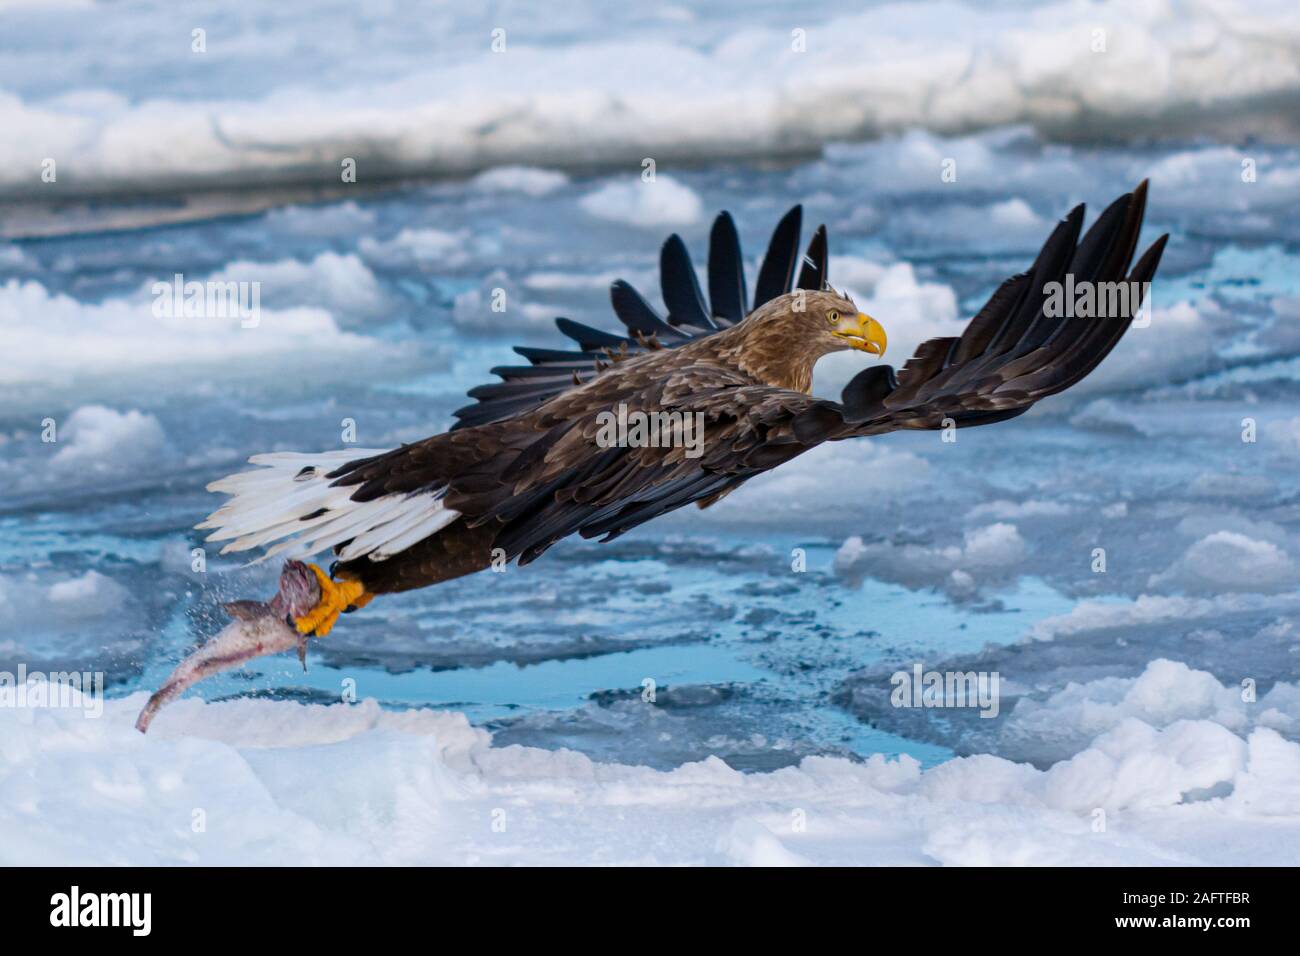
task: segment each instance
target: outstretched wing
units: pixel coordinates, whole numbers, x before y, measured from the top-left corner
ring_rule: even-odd
[[[827,441],[899,430],[979,425],[1007,419],[1082,379],[1108,354],[1133,322],[1168,238],[1163,235],[1131,266],[1143,217],[1147,184],[1113,202],[1081,240],[1082,205],[1057,226],[1028,272],[1006,279],[961,336],[926,341],[897,374],[888,366],[873,366],[853,378],[837,402],[758,383],[734,368],[676,363],[674,354],[624,365],[589,387],[559,396],[536,415],[499,421],[483,429],[450,432],[376,457],[350,463],[327,475],[337,485],[356,488],[351,500],[362,503],[387,497],[433,494],[471,527],[494,527],[493,544],[526,564],[567,534],[613,538],[652,518],[690,503],[708,504],[750,478]],[[698,455],[689,455],[689,442],[674,440],[654,446],[599,441],[599,414],[620,405],[633,412],[677,414],[699,422]],[[1128,281],[1137,291],[1115,315],[1090,319],[1047,314],[1049,283],[1076,284]],[[744,310],[743,285],[717,275],[729,309]],[[789,281],[793,267],[770,271],[758,284],[765,294]]]
[[[887,365],[872,366],[855,376],[843,391],[840,403],[826,402],[805,411],[801,429],[807,437],[818,433],[830,439],[879,434],[900,429],[939,429],[948,418],[959,428],[992,423],[1020,415],[1041,399],[1067,389],[1089,374],[1118,343],[1140,310],[1169,236],[1161,235],[1132,266],[1143,218],[1147,191],[1146,181],[1113,202],[1079,240],[1085,207],[1079,205],[1056,227],[1028,271],[1005,280],[960,336],[927,340],[897,374]],[[1113,314],[1084,317],[1051,314],[1052,282],[1066,288],[1104,290],[1110,282],[1128,285],[1109,300],[1118,304]]]
[[[556,399],[539,414],[486,429],[505,449],[518,444],[517,433],[527,428],[536,437],[518,457],[489,455],[486,467],[450,479],[446,501],[473,525],[495,522],[500,526],[493,545],[526,564],[559,540],[573,533],[608,539],[683,505],[717,498],[745,480],[807,450],[812,444],[798,440],[793,427],[798,416],[817,400],[803,393],[759,384],[741,372],[716,365],[661,363],[612,376],[593,387]],[[651,443],[603,442],[600,428],[609,426],[616,404],[629,416],[656,416],[661,437]]]
[[[1056,227],[1028,271],[1004,281],[961,336],[926,341],[896,375],[890,366],[873,366],[852,379],[837,403],[692,367],[679,371],[662,392],[652,384],[637,399],[639,406],[697,413],[706,421],[702,456],[694,460],[655,449],[610,449],[592,456],[590,430],[567,433],[577,438],[569,455],[545,454],[546,459],[569,461],[568,469],[539,487],[540,495],[509,515],[510,524],[498,542],[525,562],[568,533],[612,538],[658,515],[690,503],[706,504],[757,474],[775,467],[823,442],[904,429],[938,429],[948,420],[964,428],[1019,416],[1038,400],[1066,389],[1087,375],[1115,346],[1138,314],[1168,237],[1163,235],[1132,265],[1145,208],[1146,182],[1112,203],[1080,240],[1084,209],[1080,205]],[[1050,283],[1065,284],[1068,275],[1077,289],[1085,283],[1131,283],[1132,296],[1118,296],[1116,314],[1088,318],[1048,314]],[[560,402],[553,413],[556,428],[571,411]]]
[[[627,494],[599,499],[602,508],[588,514],[559,508],[563,532],[612,537],[660,514],[691,502],[706,504],[753,476],[784,463],[822,442],[905,429],[939,429],[949,420],[961,427],[994,423],[1022,414],[1037,401],[1072,386],[1092,371],[1122,338],[1142,306],[1168,237],[1161,236],[1132,266],[1144,214],[1147,187],[1146,181],[1111,204],[1080,240],[1084,206],[1076,207],[1054,230],[1028,271],[1004,281],[960,336],[925,341],[897,374],[887,364],[870,367],[851,380],[838,403],[763,385],[710,382],[693,395],[670,396],[666,406],[702,413],[713,426],[705,431],[705,453],[694,463],[678,460],[670,472],[656,456],[624,456],[624,485],[605,486]],[[1067,275],[1078,290],[1086,284],[1129,283],[1130,295],[1117,295],[1115,314],[1085,317],[1049,314],[1051,283],[1067,284]],[[553,539],[549,532],[527,546],[545,548]],[[580,488],[592,480],[584,474]]]
[[[740,322],[750,311],[742,254],[736,227],[729,213],[723,212],[715,219],[710,236],[708,263],[708,298],[701,289],[692,260],[682,239],[673,233],[663,245],[660,256],[660,285],[667,316],[661,316],[638,291],[621,279],[611,285],[611,305],[627,331],[617,335],[564,318],[555,320],[560,332],[576,344],[577,350],[559,350],[517,346],[513,350],[531,363],[527,366],[501,366],[490,370],[503,381],[474,387],[468,394],[477,401],[456,411],[457,429],[497,421],[530,409],[598,375],[611,361],[652,349],[673,348]],[[824,225],[818,228],[801,263],[798,253],[802,219],[802,206],[793,206],[777,224],[760,267],[752,309],[795,288],[818,290],[825,287],[827,272],[827,239]]]

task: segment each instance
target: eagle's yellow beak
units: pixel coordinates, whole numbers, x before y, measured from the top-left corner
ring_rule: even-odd
[[[856,317],[845,317],[832,333],[838,337],[845,339],[852,348],[880,356],[884,355],[887,344],[887,337],[884,329],[876,320],[863,313],[858,313]]]

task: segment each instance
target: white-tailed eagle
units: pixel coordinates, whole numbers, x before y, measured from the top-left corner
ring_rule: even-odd
[[[453,430],[389,450],[265,454],[249,459],[257,468],[216,481],[208,488],[233,496],[202,525],[227,553],[257,549],[303,556],[331,550],[335,560],[329,574],[314,566],[322,594],[314,608],[292,619],[301,633],[327,634],[341,611],[361,606],[377,594],[420,588],[487,568],[496,559],[527,564],[568,534],[611,539],[666,512],[691,504],[707,507],[748,480],[821,444],[897,430],[976,426],[1007,420],[1087,376],[1121,339],[1140,307],[1136,297],[1111,316],[1065,317],[1046,307],[1052,283],[1132,283],[1144,290],[1156,271],[1167,237],[1163,235],[1133,263],[1146,199],[1146,183],[1113,202],[1081,237],[1082,205],[1055,227],[1029,269],[1004,281],[959,337],[931,338],[898,371],[879,363],[856,374],[836,402],[810,395],[813,365],[825,354],[846,348],[882,355],[887,341],[882,326],[828,284],[826,229],[818,227],[804,256],[799,256],[800,206],[786,214],[774,231],[750,300],[736,228],[727,212],[718,216],[710,233],[706,296],[682,240],[673,234],[662,247],[660,273],[664,314],[622,280],[611,285],[612,309],[625,328],[616,334],[559,318],[558,330],[574,344],[564,349],[515,347],[528,364],[492,369],[500,381],[474,388]],[[656,441],[610,441],[604,429],[612,416],[636,414],[667,423]]]

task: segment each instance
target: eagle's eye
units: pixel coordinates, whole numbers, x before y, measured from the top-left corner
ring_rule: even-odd
[[[827,313],[828,324],[836,324],[839,320],[839,312],[832,310]]]

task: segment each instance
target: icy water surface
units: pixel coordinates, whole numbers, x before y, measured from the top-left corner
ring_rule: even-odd
[[[270,659],[196,689],[208,699],[242,693],[335,701],[345,689],[394,707],[455,707],[495,731],[495,743],[569,747],[606,759],[668,767],[714,753],[743,770],[779,767],[809,754],[909,753],[928,764],[982,750],[1045,763],[1069,745],[1024,731],[1011,711],[1081,681],[1137,676],[1156,657],[1185,662],[1232,684],[1296,679],[1300,364],[1300,154],[1287,147],[1252,148],[1259,181],[1241,182],[1241,151],[1196,143],[1101,148],[1047,144],[1020,128],[955,139],[915,132],[784,166],[738,164],[662,170],[651,207],[643,207],[639,168],[588,177],[521,169],[175,225],[22,240],[0,245],[0,321],[9,347],[0,379],[0,667],[106,669],[115,696],[156,685],[194,642],[220,628],[219,601],[271,594],[276,567],[243,568],[210,552],[205,572],[192,571],[193,527],[218,501],[202,489],[258,451],[336,449],[349,419],[360,447],[392,446],[445,428],[464,394],[519,343],[558,345],[553,315],[611,325],[605,298],[610,279],[625,276],[655,300],[658,243],[675,229],[701,259],[713,211],[732,211],[753,262],[778,216],[794,201],[831,230],[831,278],[887,327],[896,365],[925,337],[956,332],[1001,278],[1026,266],[1054,221],[1079,200],[1098,208],[1146,176],[1152,179],[1146,243],[1164,230],[1174,234],[1157,283],[1152,327],[1134,330],[1092,379],[1019,420],[941,440],[938,434],[906,434],[821,448],[705,511],[678,512],[609,545],[565,541],[536,563],[379,600],[312,645],[306,674],[291,657]],[[1000,672],[1004,695],[999,718],[889,707],[890,673],[914,664]],[[248,330],[217,320],[157,321],[149,287],[176,274],[262,282],[262,323]],[[819,367],[817,391],[832,396],[862,362],[838,355]],[[943,156],[958,159],[959,182],[942,184],[935,171]],[[40,441],[44,418],[58,422],[59,442]],[[504,315],[487,305],[494,288],[508,292]]]

